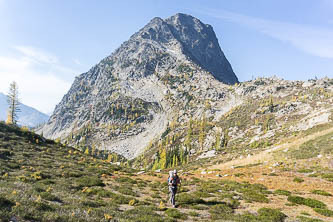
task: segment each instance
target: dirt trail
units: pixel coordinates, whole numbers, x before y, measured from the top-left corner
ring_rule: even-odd
[[[330,129],[323,130],[304,137],[295,139],[291,142],[287,142],[273,147],[263,151],[260,153],[241,159],[237,159],[224,163],[210,166],[208,169],[229,169],[233,166],[235,166],[253,164],[266,161],[270,161],[274,160],[273,156],[273,152],[276,151],[283,150],[285,149],[294,147],[294,148],[298,147],[302,144],[309,141],[321,136],[323,136],[329,133],[333,132],[333,128],[328,128]]]

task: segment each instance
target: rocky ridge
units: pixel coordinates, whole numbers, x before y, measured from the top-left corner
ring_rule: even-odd
[[[261,78],[241,83],[231,73],[224,83],[235,83],[230,86],[219,81],[225,76],[213,70],[217,62],[206,67],[210,56],[219,56],[221,63],[225,58],[218,45],[215,35],[210,34],[211,27],[190,16],[178,14],[167,19],[155,18],[126,42],[110,56],[104,59],[90,70],[76,78],[70,90],[56,108],[48,123],[40,132],[51,139],[60,138],[71,145],[84,149],[88,148],[93,151],[97,149],[108,150],[120,154],[129,159],[136,158],[138,167],[158,167],[159,157],[165,149],[168,154],[176,156],[179,161],[184,161],[180,154],[189,154],[190,158],[197,159],[211,157],[220,153],[232,153],[250,155],[259,150],[264,149],[283,139],[324,124],[330,124],[332,120],[332,107],[333,81],[329,78],[305,81],[289,81],[277,78]],[[221,73],[227,73],[228,69],[221,66]],[[207,58],[199,51],[204,51],[205,45]],[[144,165],[142,160],[147,160]]]

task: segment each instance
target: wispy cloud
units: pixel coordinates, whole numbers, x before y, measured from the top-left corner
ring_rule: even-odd
[[[33,47],[21,46],[16,46],[15,48],[17,53],[16,56],[0,56],[0,91],[6,93],[8,89],[10,82],[15,81],[18,83],[20,95],[22,102],[26,104],[34,107],[46,113],[51,112],[56,104],[60,101],[62,97],[68,90],[74,77],[78,72],[68,67],[61,65],[58,58],[50,53],[44,51]],[[67,76],[66,80],[60,76]],[[67,77],[71,75],[71,79]]]
[[[227,21],[247,26],[273,38],[292,44],[295,47],[309,54],[325,58],[333,58],[333,30],[331,29],[307,25],[290,23],[258,18],[235,13],[230,12],[226,11],[220,11],[210,10],[203,13],[213,17]]]
[[[35,48],[28,46],[15,46],[14,48],[20,52],[25,56],[28,58],[32,59],[34,62],[41,63],[54,64],[58,63],[58,58],[55,56],[44,51],[40,49]]]

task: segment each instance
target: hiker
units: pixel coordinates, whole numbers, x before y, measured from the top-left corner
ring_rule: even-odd
[[[169,174],[168,182],[170,194],[170,201],[173,207],[175,208],[175,196],[177,192],[177,186],[181,184],[180,178],[179,178],[177,174],[177,170],[175,169],[174,171],[170,171]]]

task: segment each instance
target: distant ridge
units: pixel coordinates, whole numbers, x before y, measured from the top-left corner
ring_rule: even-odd
[[[26,105],[22,104],[21,103],[20,110],[21,110],[18,114],[18,124],[23,126],[34,127],[47,122],[49,117],[49,116],[41,112],[36,109]],[[7,97],[4,93],[0,93],[0,120],[6,120],[7,116],[8,105],[7,101]]]

